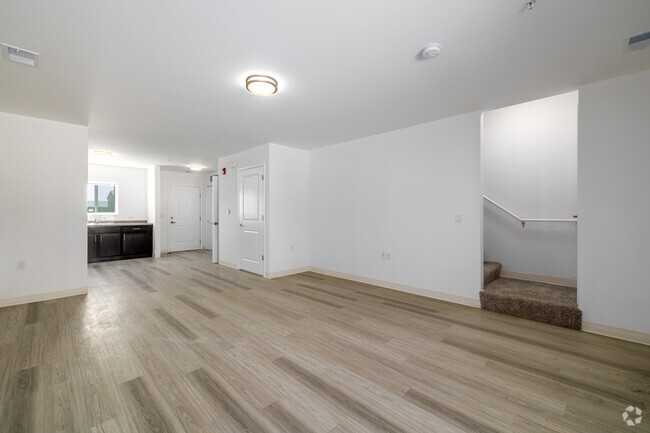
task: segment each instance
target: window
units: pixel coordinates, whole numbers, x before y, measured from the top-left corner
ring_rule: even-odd
[[[87,184],[87,214],[117,214],[117,184],[101,183],[96,182]]]

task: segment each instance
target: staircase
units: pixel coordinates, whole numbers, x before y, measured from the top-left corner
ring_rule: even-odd
[[[496,262],[484,262],[484,288],[480,293],[481,308],[487,310],[573,329],[581,330],[581,312],[577,306],[577,292],[575,287],[543,283],[499,277],[502,265]]]

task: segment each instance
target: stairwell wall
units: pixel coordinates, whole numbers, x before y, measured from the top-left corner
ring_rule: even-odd
[[[571,218],[577,211],[577,124],[578,91],[487,112],[483,116],[482,153],[483,193],[523,218]],[[575,223],[528,223],[524,229],[517,220],[486,201],[484,205],[484,255],[486,260],[501,262],[505,271],[571,279],[576,279],[577,261],[577,229]]]

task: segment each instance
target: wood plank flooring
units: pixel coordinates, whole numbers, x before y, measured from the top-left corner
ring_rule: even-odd
[[[320,432],[586,432],[650,431],[650,347],[575,331],[311,273],[270,280],[210,263],[209,253],[197,251],[167,255],[160,259],[141,259],[89,265],[89,295],[0,309],[0,432],[90,432],[94,433],[163,432],[211,433],[218,432]],[[629,404],[645,411],[641,424],[627,428],[621,414]]]

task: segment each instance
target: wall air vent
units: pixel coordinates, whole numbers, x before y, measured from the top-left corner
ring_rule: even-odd
[[[628,46],[630,49],[636,49],[643,48],[650,45],[650,31],[633,36],[629,37]]]
[[[22,64],[33,67],[38,67],[38,63],[39,55],[38,53],[27,50],[2,43],[0,44],[2,48],[3,58],[8,61],[16,62]]]

